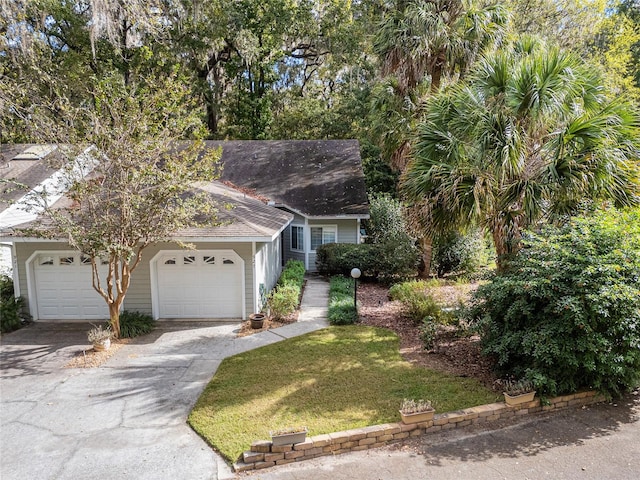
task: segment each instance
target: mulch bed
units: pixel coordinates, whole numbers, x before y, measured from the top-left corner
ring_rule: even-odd
[[[390,329],[398,335],[400,340],[400,352],[405,359],[413,364],[463,377],[473,377],[482,382],[486,387],[498,391],[500,387],[495,383],[497,378],[491,369],[493,365],[490,359],[481,355],[479,338],[475,336],[461,338],[451,335],[440,338],[435,349],[429,351],[425,350],[419,335],[419,329],[413,320],[403,315],[400,302],[390,300],[388,296],[388,290],[386,286],[373,283],[362,283],[358,288],[358,296],[360,324]]]
[[[85,350],[78,351],[68,363],[64,365],[64,368],[93,368],[98,367],[103,364],[119,350],[123,345],[131,343],[132,339],[126,338],[128,339],[112,339],[110,348],[107,350],[97,351],[92,348],[89,348]]]

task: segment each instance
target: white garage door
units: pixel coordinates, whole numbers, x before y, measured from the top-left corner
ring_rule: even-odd
[[[108,308],[105,301],[92,287],[91,265],[89,257],[76,253],[42,253],[36,257],[34,265],[34,272],[38,314],[38,318],[42,320],[100,320],[109,318]],[[100,268],[103,279],[107,267],[101,264]]]
[[[234,251],[202,251],[200,252],[171,252],[161,255],[157,260],[157,277],[159,317],[168,319],[175,318],[241,318],[243,311],[242,307],[243,297],[243,261]]]

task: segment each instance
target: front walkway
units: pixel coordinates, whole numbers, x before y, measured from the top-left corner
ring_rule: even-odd
[[[229,356],[323,328],[327,325],[328,283],[319,277],[308,277],[299,322],[238,339],[236,335],[238,324],[161,322],[153,333],[134,344],[125,345],[102,367],[91,369],[62,369],[73,353],[86,348],[86,325],[70,324],[35,324],[0,338],[0,476],[3,480],[42,479],[75,479],[90,476],[103,479],[217,479],[234,477],[229,468],[185,423],[188,413],[223,359]]]

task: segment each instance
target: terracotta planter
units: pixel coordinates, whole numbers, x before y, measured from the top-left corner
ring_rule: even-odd
[[[508,406],[515,406],[523,403],[527,403],[533,401],[536,392],[534,391],[518,395],[510,395],[503,391],[505,402]]]
[[[406,414],[400,411],[401,418],[403,423],[408,424],[420,423],[433,420],[434,415],[435,411],[433,408],[432,410],[414,413]]]
[[[265,318],[265,314],[261,313],[256,313],[250,315],[251,328],[255,329],[259,329],[263,327],[264,320]]]
[[[96,351],[102,351],[110,349],[111,341],[108,337],[107,339],[98,342],[94,342],[93,345],[93,349]]]
[[[304,442],[307,434],[307,429],[302,431],[294,432],[282,434],[277,434],[271,433],[272,441],[272,445],[278,446],[283,445],[295,444]]]

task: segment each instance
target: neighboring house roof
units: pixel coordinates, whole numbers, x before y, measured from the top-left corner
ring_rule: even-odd
[[[184,229],[174,233],[173,237],[187,241],[198,239],[202,241],[220,240],[265,241],[273,240],[293,219],[293,215],[282,210],[266,205],[262,202],[218,183],[203,183],[196,185],[197,189],[207,192],[218,209],[217,219],[218,223],[209,227],[203,226]],[[15,238],[20,237],[20,231],[34,226],[34,222],[30,222],[15,225],[10,228],[0,228],[0,237]],[[72,203],[68,197],[63,197],[51,206],[54,208],[66,208]],[[41,226],[45,228],[48,223],[46,219],[39,219]]]
[[[358,140],[275,140],[253,141],[206,141],[209,148],[222,148],[221,162],[223,166],[221,179],[237,186],[253,190],[260,196],[268,198],[278,206],[285,207],[309,217],[351,217],[368,218],[369,212],[365,183]]]
[[[0,144],[0,197],[3,201],[0,205],[0,211],[8,207],[8,202],[12,202],[20,198],[30,189],[44,181],[57,171],[48,160],[52,159],[56,147],[44,145],[26,144],[14,144],[10,145]]]

